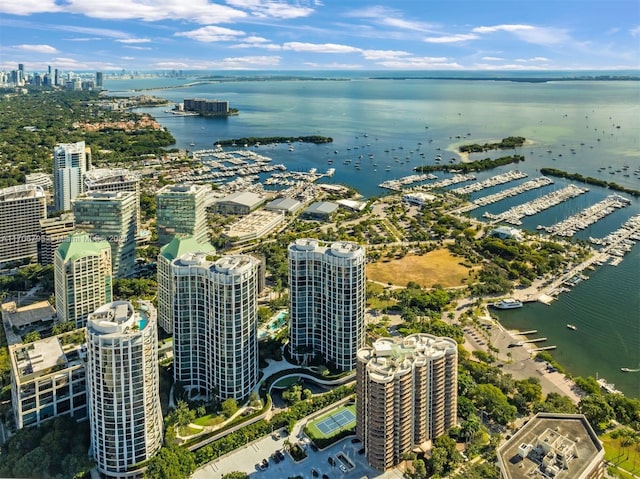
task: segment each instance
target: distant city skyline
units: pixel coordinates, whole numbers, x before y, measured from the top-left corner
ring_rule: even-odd
[[[186,5],[178,0],[152,4],[137,0],[99,4],[80,0],[72,2],[4,2],[0,7],[0,70],[11,71],[23,64],[26,72],[46,72],[49,65],[64,71],[217,70],[614,70],[640,69],[640,4],[635,0],[525,0],[516,2],[505,0],[474,1],[456,0],[440,5],[412,0],[392,0],[338,2],[334,0],[228,0],[224,1],[196,0]]]

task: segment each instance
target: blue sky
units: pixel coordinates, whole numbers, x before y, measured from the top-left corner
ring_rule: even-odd
[[[22,62],[28,71],[44,71],[48,65],[67,71],[100,70],[107,72],[115,70],[320,70],[343,69],[366,70],[539,70],[640,69],[640,0],[632,0],[293,0],[6,0],[0,3],[0,70],[13,70]]]

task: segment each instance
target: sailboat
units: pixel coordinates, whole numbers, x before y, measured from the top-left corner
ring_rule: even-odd
[[[620,368],[621,371],[624,372],[640,372],[640,365],[639,363],[639,367],[634,369],[625,367]]]

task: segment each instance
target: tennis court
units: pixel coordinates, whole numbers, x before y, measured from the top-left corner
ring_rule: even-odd
[[[329,416],[321,419],[315,423],[315,426],[324,436],[329,437],[334,433],[342,429],[353,427],[356,419],[353,411],[347,408],[341,408],[341,409],[333,413]]]

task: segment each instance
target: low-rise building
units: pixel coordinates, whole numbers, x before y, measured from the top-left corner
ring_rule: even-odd
[[[522,230],[506,226],[500,226],[490,231],[489,236],[494,237],[501,239],[513,239],[517,241],[522,241],[523,237]]]
[[[217,201],[215,205],[217,213],[228,215],[246,215],[261,206],[266,200],[266,198],[257,194],[250,192],[235,192]]]
[[[42,331],[50,328],[56,319],[56,311],[47,300],[20,307],[14,302],[3,303],[1,308],[3,324],[8,344],[22,343],[22,336],[27,333],[33,331]]]
[[[228,238],[235,243],[241,243],[251,241],[257,239],[266,235],[284,223],[284,213],[272,211],[259,210],[253,212],[248,215],[243,217],[237,222],[229,226],[224,232],[224,236]]]
[[[424,206],[429,203],[433,201],[436,197],[433,195],[423,192],[414,192],[403,195],[402,200],[405,202],[419,206]]]
[[[272,201],[265,205],[264,209],[270,211],[274,211],[283,212],[288,215],[294,214],[298,211],[303,207],[303,203],[295,199],[291,198],[283,197],[285,198],[279,198]]]
[[[79,421],[88,419],[85,371],[86,349],[85,345],[84,328],[26,344],[17,344],[9,346],[12,386],[12,407],[17,428],[38,425],[47,420],[62,415],[70,415]]]
[[[308,219],[323,221],[329,220],[334,213],[338,210],[339,206],[338,204],[331,202],[322,201],[318,201],[313,203],[302,212],[301,217]]]
[[[503,479],[602,479],[604,475],[604,448],[585,416],[580,414],[539,413],[523,426],[506,442],[499,447],[497,453],[498,463]]]

